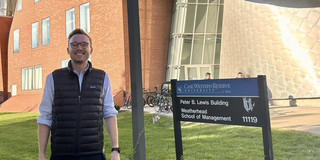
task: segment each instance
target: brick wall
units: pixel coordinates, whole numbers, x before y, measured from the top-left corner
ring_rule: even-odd
[[[55,69],[60,68],[61,61],[69,58],[66,50],[67,46],[67,42],[65,30],[65,11],[72,8],[75,8],[75,27],[79,28],[79,5],[90,2],[90,16],[91,30],[89,34],[93,42],[93,53],[91,59],[94,67],[103,69],[108,73],[111,81],[113,93],[116,93],[122,90],[130,90],[130,82],[129,47],[128,43],[126,1],[112,0],[108,1],[78,0],[67,1],[63,3],[59,3],[48,0],[42,0],[36,3],[32,1],[22,1],[22,10],[16,12],[13,21],[9,39],[8,58],[8,68],[9,72],[8,79],[9,92],[12,85],[17,85],[17,95],[24,95],[42,94],[43,89],[25,91],[21,91],[21,68],[42,64],[42,82],[43,88],[45,83],[46,76]],[[147,89],[149,88],[153,89],[154,85],[160,84],[165,80],[166,64],[168,51],[172,4],[172,0],[152,0],[154,1],[139,0],[140,14],[141,43],[142,61],[143,87]],[[49,17],[50,21],[50,44],[43,46],[41,40],[41,20]],[[31,48],[31,25],[35,22],[39,22],[39,47],[35,48]],[[13,30],[20,29],[20,51],[17,53],[13,53]]]

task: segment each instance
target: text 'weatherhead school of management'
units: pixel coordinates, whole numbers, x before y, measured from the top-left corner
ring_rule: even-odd
[[[181,108],[181,118],[186,119],[198,119],[217,121],[232,121],[231,118],[231,116],[226,117],[220,116],[213,116],[207,115],[207,109],[203,110],[197,109],[189,109]]]

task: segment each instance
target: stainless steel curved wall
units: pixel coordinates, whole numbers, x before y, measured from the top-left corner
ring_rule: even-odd
[[[252,76],[262,75],[266,75],[268,85],[272,92],[274,98],[286,98],[290,95],[297,97],[315,97],[320,95],[320,1],[312,0],[308,1],[288,0],[284,1],[272,0],[234,0],[230,1],[225,1],[223,22],[222,39],[222,46],[220,64],[220,78],[230,78],[235,77],[238,72],[248,73]]]

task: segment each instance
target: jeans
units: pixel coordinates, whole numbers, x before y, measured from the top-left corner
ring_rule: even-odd
[[[106,160],[105,155],[106,154],[102,153],[100,154],[89,155],[81,156],[52,156],[51,155],[50,160]]]

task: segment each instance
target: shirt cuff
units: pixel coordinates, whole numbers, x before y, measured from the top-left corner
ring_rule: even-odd
[[[49,126],[51,129],[52,121],[53,120],[48,120],[41,117],[37,118],[37,124],[43,124]]]
[[[110,109],[107,109],[105,110],[103,115],[105,119],[106,118],[111,117],[113,116],[116,116],[118,113],[118,111],[114,108]]]

